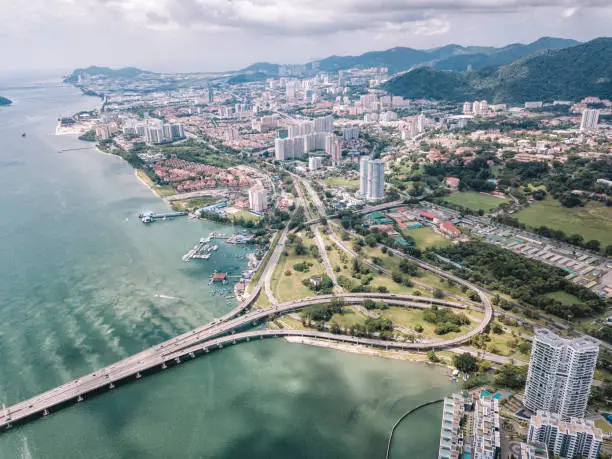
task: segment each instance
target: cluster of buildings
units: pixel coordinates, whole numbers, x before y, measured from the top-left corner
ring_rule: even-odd
[[[333,116],[328,115],[288,126],[288,138],[275,138],[275,158],[280,161],[290,160],[303,158],[308,153],[320,150],[331,156],[332,161],[339,164],[342,154],[342,140],[332,133],[333,129]]]
[[[177,192],[189,192],[220,187],[233,188],[243,188],[249,186],[250,182],[248,177],[238,168],[225,169],[213,166],[183,160],[176,158],[171,158],[156,162],[152,167],[157,176],[163,181],[169,183]]]
[[[585,338],[565,339],[546,329],[538,329],[535,333],[523,401],[524,406],[531,413],[526,441],[521,446],[519,459],[531,459],[555,457],[570,459],[576,457],[597,459],[603,442],[603,433],[592,421],[584,418],[599,350],[597,343]],[[456,394],[445,399],[444,404],[439,453],[439,459],[494,459],[500,457],[500,430],[498,401],[484,391],[477,400],[466,394]]]
[[[463,458],[484,459],[494,459],[498,457],[501,446],[500,427],[500,415],[499,400],[490,394],[483,393],[477,397],[464,393],[458,393],[444,399],[442,423],[438,459],[459,459]]]
[[[577,248],[554,241],[514,228],[498,224],[474,224],[472,231],[489,243],[497,245],[526,257],[531,258],[562,269],[567,273],[567,279],[577,284],[587,288],[602,296],[612,297],[612,269],[605,258]]]
[[[146,123],[126,122],[122,127],[122,133],[125,135],[137,136],[143,138],[147,143],[154,144],[158,144],[175,141],[184,138],[185,136],[184,126],[180,123],[168,124],[155,119],[149,119]]]
[[[360,187],[359,192],[362,197],[369,201],[374,201],[383,199],[385,195],[384,172],[384,163],[380,160],[371,158],[366,156],[360,159]]]

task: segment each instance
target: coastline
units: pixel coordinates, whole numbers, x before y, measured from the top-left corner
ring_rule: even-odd
[[[315,338],[295,336],[287,336],[283,338],[289,343],[306,345],[318,347],[367,356],[397,360],[409,361],[415,363],[419,363],[436,366],[442,366],[452,371],[454,367],[445,363],[429,361],[426,354],[418,354],[407,352],[388,350],[382,350],[370,348],[366,346],[361,345],[327,341]]]

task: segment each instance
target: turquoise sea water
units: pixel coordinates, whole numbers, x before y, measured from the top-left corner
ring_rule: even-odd
[[[231,232],[233,228],[182,219],[145,226],[135,218],[140,209],[166,210],[167,206],[136,179],[130,166],[118,159],[89,149],[58,153],[60,149],[88,147],[74,137],[54,136],[56,117],[97,106],[99,100],[82,96],[78,90],[53,81],[0,81],[0,93],[14,100],[14,105],[0,110],[0,399],[7,406],[204,323],[232,308],[223,297],[212,296],[207,281],[212,270],[244,270],[243,249],[225,245],[207,262],[183,264],[180,256],[212,230]],[[384,457],[388,432],[399,415],[421,402],[442,396],[454,389],[440,368],[350,354],[270,340],[231,347],[139,381],[0,435],[0,458],[369,458]],[[397,431],[392,457],[435,458],[441,410],[431,406],[403,423]]]

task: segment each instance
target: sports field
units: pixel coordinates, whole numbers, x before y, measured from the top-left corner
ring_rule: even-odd
[[[612,207],[607,207],[601,203],[590,200],[584,207],[568,208],[562,207],[558,201],[549,199],[542,201],[536,202],[514,215],[521,222],[531,227],[547,226],[552,229],[563,231],[567,235],[578,234],[582,235],[585,241],[594,240],[599,240],[603,248],[612,243]]]
[[[457,192],[443,198],[443,200],[452,204],[459,205],[475,211],[481,210],[488,212],[503,203],[511,201],[509,198],[500,198],[476,192],[468,191],[470,192]]]

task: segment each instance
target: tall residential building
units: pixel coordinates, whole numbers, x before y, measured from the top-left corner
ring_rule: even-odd
[[[327,116],[321,117],[314,119],[314,128],[317,133],[321,132],[325,132],[330,133],[333,131],[333,118],[332,114]]]
[[[369,156],[364,156],[360,158],[360,195],[366,198],[368,186],[368,172]]]
[[[347,127],[342,130],[342,132],[344,140],[352,140],[357,139],[359,138],[360,130],[359,126],[355,126],[351,127]]]
[[[582,116],[581,122],[580,131],[584,132],[587,131],[592,131],[597,130],[599,115],[600,111],[596,109],[587,109],[583,111]]]
[[[329,153],[331,155],[332,163],[336,165],[340,164],[342,159],[343,141],[333,136],[333,139]]]
[[[572,417],[583,417],[586,409],[590,389],[597,360],[599,348],[597,343],[586,338],[565,339],[546,329],[536,329],[534,337],[524,397],[524,405],[534,413],[541,410],[557,413],[564,419]]]
[[[417,118],[417,129],[419,133],[423,133],[425,130],[427,124],[427,120],[425,116],[426,115],[420,114]]]
[[[309,159],[309,171],[313,171],[317,170],[321,168],[323,163],[323,158],[322,158],[318,156],[310,156]]]
[[[536,441],[545,444],[555,457],[568,458],[580,457],[590,459],[597,459],[603,442],[603,432],[595,426],[593,421],[571,417],[568,421],[562,420],[560,415],[544,411],[538,411],[537,415],[531,416],[527,439],[528,443]]]
[[[464,115],[465,114],[471,114],[472,112],[472,103],[468,102],[464,102],[462,111]]]
[[[250,209],[256,212],[260,212],[264,211],[267,207],[267,196],[265,188],[259,183],[255,185],[249,189],[249,205]]]
[[[380,160],[368,160],[368,168],[366,200],[379,200],[383,198],[385,193],[384,188],[384,163]]]

